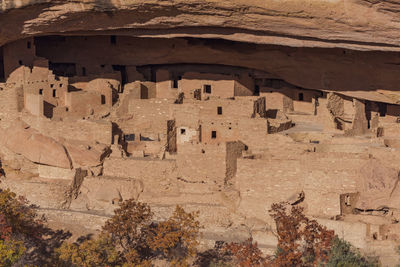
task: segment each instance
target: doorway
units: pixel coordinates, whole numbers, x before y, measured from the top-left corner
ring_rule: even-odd
[[[4,64],[3,49],[4,48],[0,47],[0,82],[5,82]]]
[[[127,75],[126,66],[124,65],[112,65],[113,70],[115,71],[119,71],[121,74],[121,88],[123,88],[123,87],[127,82]]]

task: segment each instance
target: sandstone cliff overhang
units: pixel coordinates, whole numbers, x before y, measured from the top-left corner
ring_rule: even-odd
[[[87,33],[106,34],[111,31],[118,34],[145,37],[186,37],[215,38],[252,43],[282,45],[300,47],[343,48],[363,50],[400,51],[400,22],[398,18],[400,3],[395,1],[339,0],[326,0],[322,1],[312,0],[286,0],[282,1],[266,0],[214,0],[210,1],[188,0],[160,1],[150,0],[62,0],[3,0],[0,4],[0,46],[8,42],[29,36],[59,33],[68,34]]]

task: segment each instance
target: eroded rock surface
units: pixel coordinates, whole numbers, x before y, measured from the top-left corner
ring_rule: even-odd
[[[28,125],[21,122],[16,122],[16,124],[2,132],[1,139],[1,143],[10,150],[25,157],[31,161],[36,163],[58,167],[67,169],[71,169],[71,163],[64,147],[53,139],[37,132]]]
[[[393,265],[400,259],[394,248],[400,244],[399,226],[400,216],[399,169],[400,97],[398,84],[400,41],[399,4],[394,1],[303,1],[291,0],[177,1],[108,0],[62,1],[5,0],[0,3],[0,155],[5,172],[1,185],[25,196],[49,216],[52,225],[70,229],[76,236],[96,232],[121,201],[131,198],[150,204],[159,220],[168,217],[178,203],[188,211],[200,211],[200,220],[204,228],[202,248],[212,247],[217,240],[240,241],[252,236],[262,249],[274,253],[277,241],[274,232],[275,224],[268,212],[273,203],[284,201],[303,207],[307,215],[316,219],[364,251],[378,255],[384,265]]]

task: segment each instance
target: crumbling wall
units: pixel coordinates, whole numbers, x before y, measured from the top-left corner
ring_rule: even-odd
[[[242,156],[242,151],[247,150],[248,148],[245,144],[239,141],[235,142],[227,142],[226,145],[226,171],[225,184],[229,182],[236,174],[237,168],[237,159]]]
[[[206,144],[184,144],[180,145],[176,160],[178,175],[178,177],[188,181],[208,183],[222,185],[225,183],[226,175],[226,143],[222,143],[218,145]]]
[[[251,148],[255,148],[259,146],[259,143],[264,141],[267,137],[268,133],[267,120],[264,118],[254,118],[252,119],[239,119],[235,120],[223,119],[210,119],[201,121],[201,142],[205,144],[219,144],[228,141],[241,141],[247,145]],[[215,132],[215,136],[213,136],[213,132]]]
[[[25,94],[26,93],[37,95],[42,95],[44,101],[50,104],[55,107],[65,105],[65,100],[68,89],[68,78],[64,77],[56,77],[49,69],[49,63],[47,59],[41,58],[36,58],[33,63],[33,66],[29,73],[26,74],[23,85]]]
[[[361,135],[367,133],[369,128],[368,125],[368,121],[366,117],[366,113],[365,102],[357,99],[353,99],[354,103],[355,114],[352,123],[352,127],[350,130],[346,131],[347,134],[352,135]]]
[[[366,118],[368,122],[368,129],[376,130],[376,129],[379,125],[379,118],[380,116],[379,111],[379,107],[377,102],[366,101],[365,104],[365,108]]]
[[[326,107],[328,110],[331,116],[332,125],[333,125],[335,129],[344,130],[346,126],[345,127],[345,122],[343,122],[344,112],[344,99],[340,96],[336,94],[332,93],[328,93],[327,98],[327,102]]]
[[[5,128],[13,124],[18,116],[18,113],[23,105],[23,100],[22,87],[17,86],[9,84],[0,85],[0,124]],[[22,102],[21,100],[21,93],[22,95]]]
[[[158,158],[163,157],[161,153],[165,150],[165,146],[166,144],[164,140],[163,141],[157,140],[158,136],[146,136],[145,138],[152,138],[152,141],[148,140],[141,140],[140,142],[140,138],[144,138],[139,135],[140,136],[134,137],[137,138],[134,142],[127,142],[126,152],[131,153],[133,157],[141,157],[150,156]]]
[[[171,153],[176,153],[177,151],[177,135],[175,123],[175,120],[168,120],[167,123],[167,144],[166,151],[170,152]]]
[[[261,97],[254,101],[253,113],[252,117],[254,117],[258,116],[262,118],[265,118],[266,116],[266,99],[265,97]]]
[[[286,98],[286,96],[281,93],[270,91],[272,92],[263,91],[265,92],[260,92],[260,96],[264,96],[266,99],[266,107],[267,109],[271,109],[284,110],[284,98]]]
[[[315,112],[316,104],[315,99],[321,96],[321,92],[313,90],[300,89],[294,86],[288,84],[283,81],[277,80],[273,80],[271,86],[262,86],[260,89],[260,96],[266,96],[266,109],[277,109],[281,110],[285,112],[297,112],[309,114],[314,114]]]
[[[240,191],[241,199],[239,211],[250,217],[254,217],[264,220],[270,220],[265,215],[266,211],[271,207],[271,204],[283,201],[296,201],[299,194],[303,191],[305,196],[303,202],[306,214],[322,218],[330,218],[340,214],[340,195],[351,192],[357,192],[357,185],[356,181],[360,180],[359,171],[369,159],[341,155],[335,156],[328,153],[314,153],[302,154],[300,158],[287,158],[291,151],[285,152],[279,158],[266,160],[258,159],[245,159],[239,158],[237,161],[237,172],[234,180],[236,188]],[[252,207],[250,211],[247,207]]]
[[[44,105],[43,96],[42,96],[38,94],[25,93],[24,95],[25,103],[25,109],[33,115],[38,116],[43,116],[44,114]]]
[[[117,159],[109,158],[104,161],[103,168],[103,175],[108,176],[120,177],[123,178],[140,179],[147,180],[145,179],[161,178],[166,179],[176,177],[176,165],[177,163],[173,160],[164,160],[143,158],[129,159]]]
[[[172,85],[171,77],[169,71],[164,69],[161,69],[156,71],[156,97],[162,99],[175,99],[178,94],[178,88],[173,88]]]
[[[92,91],[72,91],[67,94],[66,100],[66,104],[67,112],[63,113],[61,118],[68,118],[68,117],[80,119],[89,116],[95,116],[101,114],[107,114],[110,110],[109,105],[105,105],[103,96],[100,92]]]
[[[200,110],[199,115],[199,119],[223,119],[243,119],[243,120],[252,118],[254,113],[254,102],[260,97],[236,97],[233,99],[216,99],[205,101],[195,101],[190,103],[197,106]],[[219,115],[219,111],[221,112]]]
[[[253,78],[248,75],[250,74],[246,74],[242,73],[244,74],[239,75],[239,77],[236,77],[236,80],[234,84],[234,96],[252,96],[253,94],[254,89],[255,85],[254,80]]]
[[[205,73],[187,72],[182,76],[182,80],[178,81],[179,87],[184,93],[186,97],[191,99],[195,99],[194,94],[195,89],[201,89],[202,95],[202,99],[204,99],[211,96],[223,98],[230,98],[235,96],[235,79],[233,76],[220,74]],[[205,86],[210,86],[210,93],[206,92]]]
[[[146,82],[146,83],[140,81],[136,81],[124,85],[124,93],[129,95],[130,98],[137,99],[144,99],[155,98],[156,94],[155,90],[155,86],[150,86],[154,84],[151,82]]]
[[[184,103],[178,105],[176,104],[170,105],[170,110],[171,116],[175,119],[176,123],[176,127],[181,127],[198,128],[199,123],[201,108],[203,108],[203,103],[199,103],[199,101],[193,101],[184,99]],[[215,105],[214,108],[210,108],[214,116],[217,112],[217,105]],[[211,103],[206,103],[206,105],[212,103],[209,101]]]
[[[132,116],[128,119],[119,121],[118,124],[123,132],[127,134],[133,133],[137,135],[142,134],[143,136],[150,135],[155,135],[159,136],[160,140],[166,140],[167,126],[167,121],[171,119],[169,106],[174,100],[150,99],[129,99],[129,114]]]
[[[292,89],[291,89],[293,97],[293,108],[295,112],[300,112],[314,115],[315,105],[315,99],[321,95],[321,93],[317,91],[312,90]]]

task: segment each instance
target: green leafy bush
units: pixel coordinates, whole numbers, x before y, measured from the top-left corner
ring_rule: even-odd
[[[339,237],[335,237],[332,242],[332,246],[330,251],[329,258],[325,266],[330,267],[372,267],[379,266],[375,260],[364,257],[348,242],[338,238]]]

